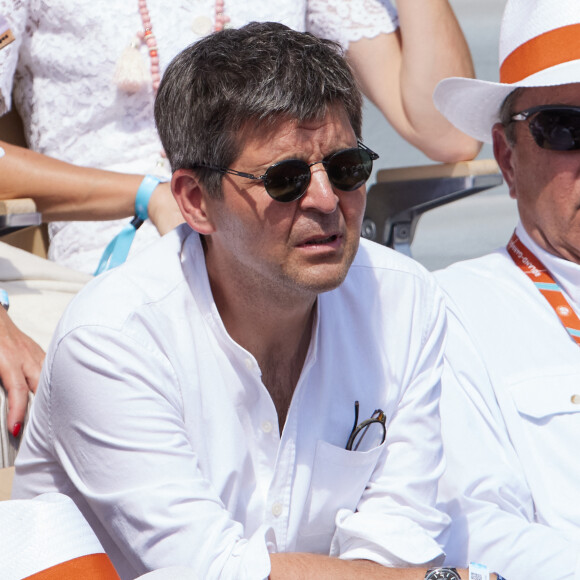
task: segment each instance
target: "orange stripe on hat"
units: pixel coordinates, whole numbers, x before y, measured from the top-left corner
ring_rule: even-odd
[[[533,74],[554,66],[580,58],[580,23],[555,29],[542,34],[526,42],[518,47],[505,58],[500,69],[500,82],[510,84],[518,82]]]
[[[108,556],[103,553],[98,553],[79,557],[56,565],[27,577],[26,580],[120,580]]]

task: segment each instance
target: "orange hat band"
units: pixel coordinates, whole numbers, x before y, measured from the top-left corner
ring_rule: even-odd
[[[528,41],[517,48],[504,59],[500,69],[500,82],[510,84],[518,82],[531,75],[557,65],[575,60],[580,59],[580,23],[551,30]]]
[[[103,580],[120,580],[108,556],[104,553],[97,553],[79,557],[56,565],[27,577],[25,580],[76,580],[80,579]]]

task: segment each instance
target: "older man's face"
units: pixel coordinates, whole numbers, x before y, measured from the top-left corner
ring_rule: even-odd
[[[538,244],[549,252],[565,259],[580,263],[580,151],[556,151],[539,148],[529,131],[529,121],[515,123],[515,145],[508,145],[503,129],[499,126],[494,127],[494,152],[509,187],[510,195],[516,199],[521,220],[527,232]],[[515,102],[514,113],[540,105],[565,105],[580,106],[580,83],[553,87],[542,87],[525,89]]]

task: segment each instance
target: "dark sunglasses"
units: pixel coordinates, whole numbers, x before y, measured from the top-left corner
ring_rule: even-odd
[[[362,142],[358,141],[358,146],[333,153],[322,160],[310,164],[302,160],[294,159],[281,161],[270,166],[263,175],[259,176],[226,168],[217,167],[201,164],[196,166],[220,172],[239,176],[249,179],[262,181],[267,192],[274,200],[281,202],[290,202],[300,199],[305,193],[310,183],[311,177],[311,167],[317,164],[322,163],[333,186],[342,191],[354,191],[363,185],[371,175],[374,160],[380,156],[365,146]]]
[[[544,149],[560,151],[571,151],[580,149],[580,107],[557,105],[544,105],[530,108],[513,115],[510,121],[529,121],[529,130],[537,145]]]

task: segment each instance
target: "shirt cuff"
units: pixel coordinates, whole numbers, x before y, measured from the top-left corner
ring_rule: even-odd
[[[233,580],[246,580],[268,579],[271,570],[270,553],[277,551],[275,533],[271,527],[264,525],[259,527],[253,535],[247,540],[238,542],[232,551],[227,564],[220,577],[225,579],[230,578]]]
[[[336,520],[337,528],[331,544],[330,555],[350,560],[359,559],[367,559],[387,567],[405,567],[417,565],[440,565],[444,559],[444,554],[437,542],[423,530],[419,524],[404,517],[353,513],[349,510],[339,510]]]

